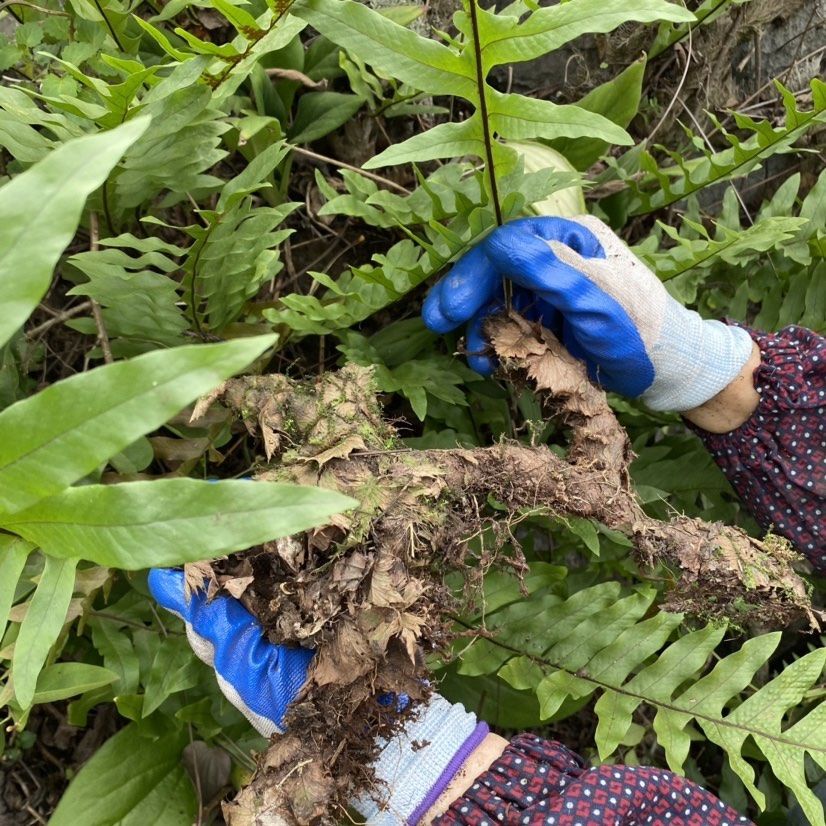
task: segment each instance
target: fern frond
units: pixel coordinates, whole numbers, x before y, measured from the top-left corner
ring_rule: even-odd
[[[717,153],[703,147],[703,142],[689,132],[689,136],[702,150],[702,157],[687,159],[675,152],[669,152],[673,165],[660,167],[651,153],[644,149],[631,151],[636,157],[635,169],[628,170],[621,162],[611,162],[620,176],[627,179],[632,196],[628,212],[633,215],[647,214],[681,200],[698,191],[721,181],[744,176],[753,170],[759,163],[772,155],[786,151],[808,130],[818,124],[826,122],[826,84],[815,77],[811,82],[812,108],[806,111],[799,109],[795,95],[776,81],[785,109],[785,119],[782,126],[776,128],[767,120],[758,121],[735,112],[734,118],[738,129],[750,133],[750,138],[744,139],[724,128],[718,120],[715,124],[731,147]],[[643,177],[637,179],[639,171]]]
[[[543,719],[555,719],[568,701],[598,697],[594,708],[598,719],[596,743],[601,759],[609,759],[631,728],[635,711],[644,703],[656,710],[652,732],[665,753],[670,769],[681,772],[689,755],[692,726],[697,726],[725,752],[732,770],[739,776],[758,805],[764,807],[765,799],[754,783],[754,769],[742,754],[750,737],[777,777],[794,793],[815,826],[824,826],[822,808],[806,784],[804,757],[807,753],[820,765],[826,765],[826,728],[822,724],[826,703],[822,703],[789,726],[786,719],[794,709],[798,715],[802,701],[826,666],[826,649],[816,650],[798,659],[762,688],[752,688],[756,673],[769,662],[780,640],[779,632],[755,637],[708,669],[726,629],[720,624],[681,634],[682,615],[659,612],[649,617],[656,591],[646,588],[624,595],[619,583],[607,582],[580,591],[565,599],[553,594],[533,595],[529,601],[512,603],[485,616],[486,634],[461,655],[459,673],[468,675],[497,674],[516,689],[535,691]]]
[[[201,304],[205,305],[206,317],[210,331],[219,331],[238,316],[246,301],[253,297],[264,282],[273,278],[283,268],[278,247],[294,230],[276,228],[300,205],[294,201],[274,206],[254,206],[252,194],[271,186],[267,179],[289,151],[285,143],[280,141],[264,150],[235,178],[224,185],[215,210],[203,210],[200,214],[206,225],[189,227],[187,231],[195,240],[184,264],[190,296],[190,311],[196,324],[200,326]]]
[[[137,15],[133,15],[133,20],[175,62],[197,68],[196,77],[205,81],[212,90],[212,103],[219,105],[225,103],[250,74],[262,56],[286,46],[305,28],[306,23],[287,13],[290,3],[279,3],[256,18],[226,0],[216,0],[214,6],[239,33],[231,42],[220,45],[202,39],[182,28],[175,28],[175,41],[162,29]],[[152,19],[157,23],[166,19],[163,13]]]
[[[454,21],[462,39],[453,47],[432,41],[396,24],[366,6],[351,0],[297,0],[291,11],[329,38],[376,68],[426,93],[461,97],[472,106],[474,113],[463,123],[443,124],[394,146],[369,161],[367,168],[472,154],[499,170],[514,166],[514,153],[487,139],[488,132],[499,138],[510,139],[590,137],[620,144],[631,143],[625,130],[598,114],[573,106],[562,106],[516,94],[504,94],[487,85],[486,78],[495,66],[529,60],[552,50],[583,33],[606,32],[629,20],[648,22],[655,20],[687,21],[694,18],[688,11],[662,0],[579,0],[544,8],[532,7],[523,20],[513,13],[498,15],[473,5],[455,14]]]
[[[68,294],[89,296],[102,307],[103,319],[115,351],[120,354],[133,355],[158,346],[174,346],[182,343],[188,323],[178,305],[180,299],[178,283],[169,276],[180,267],[179,259],[187,250],[153,238],[139,239],[130,234],[101,240],[104,249],[76,254],[68,261],[89,279],[71,289]],[[69,323],[73,328],[92,334],[95,330],[94,320],[90,317],[77,319]]]
[[[683,229],[690,226],[696,237],[687,237],[679,229],[657,221],[660,228],[676,245],[665,251],[649,254],[640,249],[641,255],[663,281],[674,278],[692,270],[709,268],[718,262],[741,265],[761,257],[768,250],[779,249],[797,239],[799,231],[809,223],[806,218],[774,216],[763,218],[744,230],[733,230],[720,223],[715,225],[715,237],[701,224],[683,217]]]
[[[392,246],[386,253],[374,255],[371,262],[345,272],[334,281],[323,273],[309,273],[327,289],[322,297],[294,294],[281,297],[281,309],[264,311],[266,319],[303,334],[327,334],[349,327],[401,298],[466,251],[473,242],[494,226],[495,219],[482,190],[479,174],[468,174],[467,164],[448,163],[426,178],[419,176],[419,187],[408,196],[403,197],[377,187],[374,182],[358,174],[341,170],[345,193],[337,192],[317,171],[316,184],[328,201],[318,212],[322,216],[345,215],[357,217],[372,226],[401,229],[409,237]],[[523,213],[526,206],[574,183],[576,174],[545,169],[540,172],[524,174],[520,170],[499,179],[503,218],[507,220]]]

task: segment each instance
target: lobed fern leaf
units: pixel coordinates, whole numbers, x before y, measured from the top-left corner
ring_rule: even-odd
[[[825,170],[804,198],[798,199],[800,174],[790,176],[761,207],[750,226],[742,227],[740,200],[733,185],[725,191],[720,216],[709,231],[695,195],[686,198],[686,211],[679,229],[658,223],[659,231],[635,248],[636,253],[648,262],[677,298],[686,303],[698,302],[700,310],[709,315],[719,315],[722,307],[730,318],[749,323],[760,329],[776,329],[793,323],[821,331],[826,317],[826,282],[824,278],[826,246],[826,176]],[[663,249],[662,241],[674,242],[673,246]]]
[[[734,116],[737,127],[751,136],[745,139],[728,130],[718,120],[711,118],[731,147],[716,153],[707,148],[702,140],[688,132],[694,144],[700,148],[702,156],[686,159],[678,152],[667,152],[674,165],[661,167],[652,154],[644,148],[637,147],[629,152],[627,158],[609,162],[620,176],[627,180],[632,196],[629,206],[629,215],[647,214],[680,201],[704,188],[724,180],[743,176],[754,170],[760,162],[773,155],[786,151],[808,130],[818,124],[826,122],[826,83],[814,77],[811,82],[812,109],[800,110],[795,96],[779,82],[775,84],[781,94],[785,110],[785,119],[782,126],[774,127],[769,120],[758,121],[735,112]]]
[[[738,650],[707,667],[726,631],[720,624],[685,633],[681,614],[650,613],[656,594],[652,588],[640,588],[627,595],[617,582],[607,582],[576,592],[565,600],[553,593],[534,594],[530,601],[514,602],[484,616],[486,634],[462,654],[458,673],[475,676],[495,673],[516,689],[534,691],[544,720],[564,716],[571,702],[596,697],[595,710],[598,720],[596,742],[601,760],[609,760],[631,729],[635,712],[643,703],[656,710],[652,733],[664,750],[670,769],[681,772],[688,758],[694,725],[725,752],[730,766],[762,809],[766,799],[756,785],[754,768],[743,756],[748,740],[757,747],[777,778],[798,798],[813,825],[824,826],[823,809],[807,786],[803,759],[807,753],[821,766],[826,765],[826,727],[822,726],[826,703],[818,704],[799,720],[787,721],[793,709],[799,715],[802,702],[826,666],[826,649],[815,650],[795,661],[762,688],[753,688],[756,673],[768,663],[781,639],[779,633],[761,635],[746,641]]]
[[[102,244],[109,248],[76,254],[67,262],[82,272],[88,280],[72,288],[68,294],[89,296],[101,305],[103,319],[109,336],[113,339],[113,349],[118,355],[131,356],[159,346],[166,347],[182,344],[188,323],[179,306],[179,284],[169,276],[179,268],[179,262],[170,257],[172,245],[157,246],[151,243],[154,239],[137,239],[131,234],[102,240]],[[72,328],[91,334],[96,330],[93,319],[89,317],[68,322]],[[182,255],[187,251],[178,247],[172,255]],[[136,257],[126,250],[140,252]]]
[[[199,211],[205,226],[188,227],[187,231],[194,239],[185,263],[190,300],[190,311],[197,326],[201,326],[201,307],[202,303],[210,331],[220,331],[237,317],[246,302],[256,294],[262,284],[276,276],[283,267],[278,247],[294,230],[277,228],[300,204],[291,202],[270,206],[254,206],[253,193],[270,189],[269,176],[288,153],[288,146],[282,141],[272,145],[258,155],[242,172],[223,187],[215,209]]]
[[[658,227],[675,243],[674,247],[662,252],[647,254],[641,249],[642,256],[655,271],[661,280],[665,281],[696,269],[708,268],[720,261],[730,264],[744,264],[763,256],[766,251],[781,249],[786,245],[796,241],[800,232],[809,222],[805,217],[777,216],[763,218],[744,230],[731,229],[718,222],[715,226],[715,238],[702,224],[683,217],[683,228],[690,227],[694,232],[695,237],[687,237],[676,228],[658,221]]]
[[[474,112],[461,123],[442,123],[384,151],[364,165],[369,168],[472,154],[492,166],[506,170],[514,166],[514,153],[497,142],[490,142],[487,135],[508,139],[593,137],[613,143],[630,144],[626,131],[601,115],[576,106],[562,105],[495,90],[485,80],[492,69],[502,64],[525,61],[546,53],[584,33],[609,31],[624,22],[662,20],[686,21],[694,18],[687,10],[663,1],[579,0],[542,9],[515,4],[508,13],[498,15],[476,6],[476,0],[453,17],[462,39],[449,45],[438,43],[396,24],[366,6],[350,0],[297,0],[291,11],[333,41],[376,68],[428,94],[457,96],[469,102]]]

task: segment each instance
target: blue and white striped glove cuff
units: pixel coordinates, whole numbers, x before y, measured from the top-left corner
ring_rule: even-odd
[[[456,762],[455,758],[473,736],[479,725],[475,714],[466,711],[461,704],[452,704],[436,693],[427,703],[422,705],[400,733],[389,740],[378,741],[382,750],[374,766],[378,786],[370,793],[362,795],[352,804],[365,818],[368,826],[396,826],[413,822],[415,813],[422,813],[422,804],[433,796],[432,792],[444,778],[447,769]]]
[[[665,304],[660,335],[649,353],[655,368],[655,380],[640,398],[653,410],[683,412],[702,405],[720,392],[734,380],[748,361],[753,349],[752,338],[744,329],[713,320],[704,320],[698,313],[686,309],[672,298]]]

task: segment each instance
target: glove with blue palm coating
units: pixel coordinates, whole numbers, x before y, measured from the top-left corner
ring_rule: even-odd
[[[259,624],[237,599],[221,594],[209,601],[201,590],[186,595],[183,571],[174,569],[152,569],[149,574],[149,587],[158,603],[184,621],[189,642],[196,655],[215,670],[220,688],[229,701],[244,714],[255,728],[265,736],[283,732],[285,712],[307,680],[313,651],[269,643]],[[415,824],[432,805],[473,750],[489,732],[488,727],[460,705],[451,703],[435,694],[413,712],[396,735],[378,740],[379,753],[373,767],[378,783],[376,789],[353,801],[353,806],[365,816],[368,826],[394,826],[399,822]]]
[[[464,255],[431,291],[422,309],[426,327],[442,334],[468,322],[466,344],[471,368],[489,375],[496,364],[484,352],[483,320],[502,306],[503,277],[514,283],[514,307],[529,319],[539,321],[557,334],[570,353],[586,363],[589,375],[606,389],[631,397],[639,397],[655,410],[685,411],[701,405],[723,390],[739,373],[752,353],[752,339],[745,330],[702,318],[673,299],[660,281],[605,224],[590,215],[574,219],[547,217],[519,219],[493,231],[482,243]]]
[[[184,620],[189,643],[196,655],[215,670],[220,688],[229,701],[244,714],[254,727],[265,736],[283,732],[283,721],[289,703],[293,701],[306,681],[313,652],[305,649],[272,644],[266,639],[260,626],[238,600],[221,594],[209,602],[203,590],[185,595],[183,571],[178,569],[152,569],[149,574],[149,587],[157,603]]]

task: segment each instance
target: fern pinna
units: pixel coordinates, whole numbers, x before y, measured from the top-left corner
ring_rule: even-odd
[[[695,147],[701,147],[699,156],[692,157],[669,151],[673,165],[660,166],[643,143],[628,152],[625,157],[609,162],[621,177],[626,180],[633,195],[628,212],[633,215],[647,214],[681,201],[690,195],[721,181],[745,176],[769,157],[786,151],[805,133],[826,122],[826,83],[814,77],[811,81],[811,108],[802,109],[794,95],[779,82],[775,84],[781,96],[785,112],[784,123],[775,127],[770,120],[756,120],[744,114],[733,113],[737,129],[750,134],[745,140],[734,132],[726,129],[719,120],[710,115],[729,147],[718,152],[704,146],[701,138],[688,130],[688,135]]]
[[[615,582],[602,583],[563,597],[536,575],[527,581],[533,592],[526,602],[514,587],[509,590],[511,602],[502,605],[502,588],[484,613],[461,621],[469,628],[483,626],[484,631],[469,645],[463,640],[458,672],[466,676],[496,675],[514,688],[535,693],[542,721],[562,719],[594,697],[598,722],[595,739],[600,760],[611,761],[621,745],[636,745],[645,736],[661,747],[669,767],[680,774],[686,769],[692,740],[707,739],[722,748],[730,767],[762,809],[767,797],[757,784],[753,760],[764,761],[780,782],[791,790],[814,826],[824,826],[823,806],[807,786],[806,756],[826,770],[826,703],[820,702],[825,690],[817,685],[826,664],[826,648],[815,649],[795,661],[762,686],[757,676],[775,654],[782,635],[778,632],[756,636],[725,657],[717,652],[728,630],[720,623],[687,631],[683,615],[653,610],[656,591],[643,586],[630,593]],[[639,727],[636,712],[644,705],[656,711],[650,729]]]

